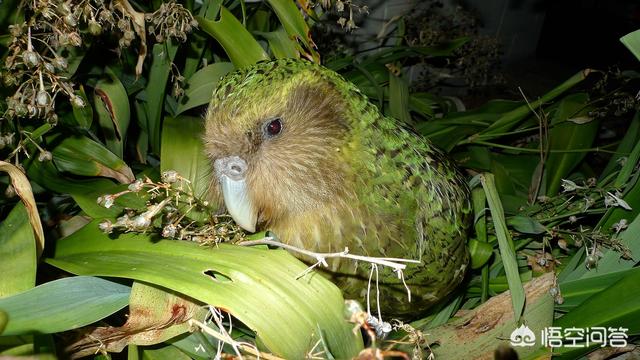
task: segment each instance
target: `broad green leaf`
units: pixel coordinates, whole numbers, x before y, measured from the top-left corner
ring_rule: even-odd
[[[112,178],[121,183],[130,183],[135,179],[131,170],[123,160],[101,144],[86,137],[82,136],[72,136],[64,139],[53,150],[53,160],[57,168],[61,171],[65,171],[75,175],[90,176],[99,176]]]
[[[130,120],[130,112],[128,95],[123,85],[114,72],[108,67],[104,70],[107,77],[99,80],[96,84],[94,91],[94,98],[95,108],[100,126],[104,135],[107,148],[119,157],[123,157],[124,144]]]
[[[31,288],[35,285],[37,256],[36,251],[36,242],[33,231],[29,222],[29,216],[23,203],[19,202],[14,207],[5,220],[0,223],[0,260],[0,274],[2,274],[2,281],[0,281],[0,298],[2,298]],[[6,312],[8,311],[0,305],[0,309]]]
[[[93,121],[93,109],[89,101],[82,85],[80,85],[78,90],[76,94],[83,102],[84,106],[79,106],[72,102],[73,115],[77,124],[81,127],[88,130],[91,126]]]
[[[161,171],[174,170],[190,181],[190,185],[196,198],[204,199],[211,183],[212,170],[209,162],[204,153],[203,143],[201,139],[204,129],[204,121],[199,118],[184,116],[180,116],[176,118],[165,118],[163,133],[163,138],[161,158]]]
[[[45,238],[43,229],[30,181],[25,175],[23,171],[17,167],[9,163],[0,160],[0,171],[9,174],[10,182],[15,192],[20,198],[25,207],[28,216],[27,216],[35,237],[35,243],[37,255],[39,257],[44,249],[45,243]]]
[[[266,39],[269,44],[269,49],[275,58],[281,59],[282,58],[294,58],[299,57],[299,53],[296,47],[297,43],[291,40],[288,35],[284,28],[280,27],[276,30],[271,32],[255,32],[255,34],[261,36]]]
[[[469,248],[471,257],[471,265],[472,269],[477,269],[484,265],[489,260],[493,253],[493,246],[488,243],[479,241],[475,239],[471,239],[468,243]]]
[[[577,280],[560,282],[560,288],[564,303],[557,305],[557,308],[562,311],[567,311],[576,307],[592,296],[601,292],[622,278],[631,274],[634,273],[640,272],[640,268],[637,267],[621,271],[616,271],[600,275]]]
[[[160,153],[162,113],[164,108],[165,91],[173,62],[177,52],[178,45],[170,41],[160,44],[154,44],[152,52],[152,61],[148,79],[148,84],[144,91],[138,98],[144,97],[143,106],[146,115],[144,119],[146,123],[143,127],[147,133],[151,149],[156,154]]]
[[[401,73],[399,77],[391,71],[389,71],[389,87],[388,91],[389,95],[389,109],[391,116],[392,116],[406,124],[412,124],[412,119],[409,110],[409,83],[405,76]]]
[[[620,38],[620,41],[633,53],[636,58],[640,61],[640,29],[630,33]]]
[[[541,224],[537,221],[529,217],[525,216],[511,216],[506,222],[511,226],[517,231],[521,233],[530,234],[540,234],[550,232],[545,226]]]
[[[518,322],[524,308],[525,296],[519,272],[516,258],[515,249],[505,222],[504,213],[500,199],[495,186],[494,175],[487,173],[481,175],[480,180],[485,191],[495,230],[499,245],[500,253],[511,293],[511,297],[515,321]]]
[[[189,109],[199,106],[208,104],[211,100],[213,91],[221,77],[222,77],[233,69],[233,65],[228,62],[216,62],[218,63],[211,64],[197,71],[187,82],[185,88],[185,94],[179,102],[178,108],[176,114],[180,114]]]
[[[43,284],[21,293],[5,298],[0,299],[0,308],[8,314],[9,318],[6,329],[1,335],[15,335],[31,333],[54,333],[77,328],[93,323],[125,307],[128,303],[130,288],[120,284],[100,278],[80,276],[60,279]]]
[[[627,334],[634,334],[640,333],[640,302],[637,301],[640,296],[640,286],[636,286],[640,280],[640,271],[630,271],[623,277],[605,289],[587,299],[579,306],[553,322],[555,326],[566,328],[609,327],[617,328],[622,327],[628,329]],[[570,357],[564,358],[576,358],[580,355],[590,351],[588,347],[584,346],[576,353],[572,353]]]
[[[362,347],[360,335],[352,333],[352,326],[343,319],[343,301],[339,288],[316,273],[296,280],[299,274],[306,269],[305,265],[285,251],[248,248],[224,244],[209,248],[188,242],[152,239],[149,235],[137,234],[123,234],[114,239],[98,231],[97,222],[92,222],[76,233],[58,242],[55,257],[47,262],[75,274],[110,276],[130,278],[158,285],[181,293],[208,304],[224,309],[256,332],[259,340],[269,351],[286,358],[302,358],[318,338],[317,328],[320,327],[333,355],[337,358],[349,358],[356,355]]]
[[[550,121],[549,140],[548,149],[554,151],[560,151],[590,148],[599,129],[599,121],[594,121],[584,124],[577,124],[567,120],[579,116],[586,116],[591,109],[587,104],[589,100],[588,95],[584,93],[577,93],[564,97],[553,109]],[[560,190],[562,179],[567,178],[570,173],[582,160],[587,152],[550,152],[544,166],[547,182],[547,196],[553,196]]]
[[[127,185],[119,185],[107,179],[99,179],[81,180],[65,178],[53,165],[51,162],[41,162],[33,161],[27,168],[30,179],[36,182],[42,186],[53,191],[64,194],[69,194],[86,214],[94,218],[111,218],[121,214],[124,207],[140,209],[145,207],[145,199],[135,194],[126,194],[117,198],[113,207],[107,208],[98,204],[96,199],[100,196],[107,194],[114,194],[126,189]]]
[[[6,313],[4,311],[0,310],[0,334],[2,334],[5,328],[8,321],[8,317]]]
[[[216,21],[212,21],[196,15],[196,20],[198,21],[200,28],[217,40],[223,48],[236,68],[240,68],[252,65],[261,60],[268,60],[269,58],[265,51],[255,39],[236,17],[224,7],[220,7],[220,19]]]
[[[308,57],[312,57],[314,61],[319,62],[320,56],[317,52],[310,35],[310,29],[296,3],[291,1],[273,0],[267,0],[275,12],[278,19],[288,34],[291,40],[290,41],[298,47],[301,53],[306,53]],[[304,49],[298,45],[298,41],[304,45]]]

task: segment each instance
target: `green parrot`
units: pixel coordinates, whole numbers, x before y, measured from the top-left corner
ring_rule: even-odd
[[[319,65],[300,59],[281,59],[256,64],[227,75],[218,83],[206,115],[204,141],[205,150],[213,166],[211,200],[225,207],[236,223],[247,231],[271,230],[281,242],[316,252],[338,252],[348,248],[350,254],[420,260],[420,264],[408,264],[402,280],[391,268],[378,267],[378,284],[380,304],[376,304],[375,273],[370,295],[373,306],[379,306],[385,315],[403,319],[416,317],[451,292],[463,279],[468,263],[466,228],[469,211],[468,189],[454,165],[431,144],[395,119],[385,116],[352,84],[336,73]],[[346,297],[365,302],[372,264],[339,258],[333,259],[321,270],[342,289]],[[404,283],[411,289],[411,302]]]

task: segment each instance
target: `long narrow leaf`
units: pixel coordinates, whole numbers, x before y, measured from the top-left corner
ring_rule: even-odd
[[[20,201],[13,209],[5,220],[0,223],[0,260],[0,272],[2,279],[0,282],[0,298],[20,292],[31,288],[35,285],[36,269],[36,243],[33,231],[29,222],[29,217],[23,204]]]
[[[516,258],[515,249],[506,225],[503,208],[495,186],[494,175],[486,173],[480,176],[480,180],[487,196],[487,200],[498,240],[500,252],[509,286],[514,314],[515,322],[519,321],[521,315],[524,309],[525,297],[524,291],[520,277]]]
[[[220,7],[220,19],[216,21],[211,21],[199,16],[195,16],[201,28],[220,43],[236,68],[240,68],[251,65],[261,60],[266,60],[270,58],[255,39],[236,17],[224,7]]]
[[[31,333],[54,333],[77,328],[97,321],[125,307],[128,303],[130,288],[126,286],[100,278],[81,276],[77,277],[65,278],[49,282],[22,293],[6,298],[0,299],[0,308],[8,314],[9,318],[6,328],[2,335],[15,335]],[[72,311],[73,316],[70,316],[70,308]]]

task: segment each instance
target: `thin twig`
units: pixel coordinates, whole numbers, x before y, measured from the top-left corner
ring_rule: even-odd
[[[320,253],[307,250],[273,240],[270,236],[263,239],[250,241],[244,241],[237,244],[243,246],[269,245],[278,247],[315,258],[319,263],[312,266],[313,267],[322,264],[327,267],[328,265],[325,260],[328,258],[344,258],[372,263],[390,267],[396,270],[404,270],[407,265],[402,263],[413,263],[420,264],[421,261],[409,259],[378,257],[372,257],[350,254],[348,248],[341,252],[327,253]]]

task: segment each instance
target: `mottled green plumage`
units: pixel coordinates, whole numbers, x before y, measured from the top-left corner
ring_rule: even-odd
[[[282,242],[320,252],[342,251],[347,246],[351,253],[379,257],[394,257],[421,260],[421,265],[410,264],[404,272],[405,278],[412,291],[412,303],[408,302],[404,284],[389,268],[380,268],[381,307],[385,314],[406,318],[417,315],[448,294],[463,278],[469,260],[465,244],[469,193],[455,167],[425,139],[413,133],[395,119],[386,117],[353,85],[334,72],[304,60],[278,60],[255,65],[228,75],[219,83],[209,109],[205,138],[206,150],[212,161],[229,156],[238,156],[246,160],[249,169],[246,178],[249,196],[258,215],[258,229],[272,229]],[[339,259],[331,262],[329,274],[349,297],[364,301],[371,265]],[[263,131],[265,122],[275,118],[282,119],[283,132],[272,138]],[[222,204],[220,192],[215,180],[211,197]]]

